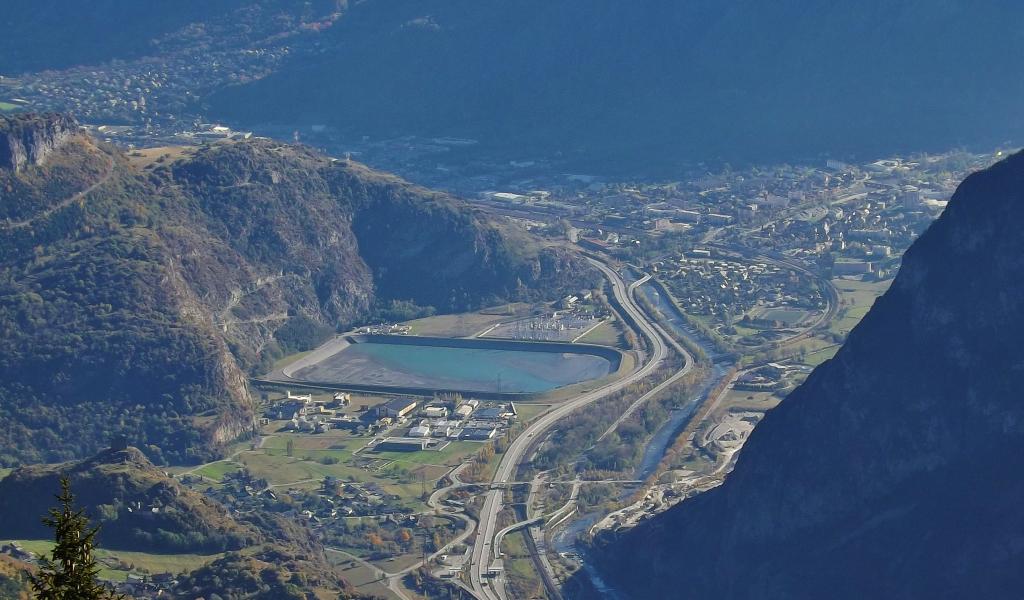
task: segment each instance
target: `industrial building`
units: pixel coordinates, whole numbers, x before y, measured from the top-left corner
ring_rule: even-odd
[[[380,418],[386,417],[397,418],[405,417],[414,411],[417,405],[417,400],[406,398],[395,398],[382,405],[376,407],[376,415]]]

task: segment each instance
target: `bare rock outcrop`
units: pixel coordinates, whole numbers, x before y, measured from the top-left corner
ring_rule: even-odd
[[[18,172],[28,165],[42,165],[47,157],[78,131],[78,122],[69,115],[51,113],[39,115],[30,113],[11,117],[0,117],[0,167]]]

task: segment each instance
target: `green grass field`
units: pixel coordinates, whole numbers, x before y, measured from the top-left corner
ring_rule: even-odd
[[[96,558],[102,564],[112,561],[118,561],[127,565],[134,571],[142,571],[152,573],[178,573],[195,570],[221,557],[222,554],[203,555],[199,554],[155,554],[140,552],[116,550],[116,551],[98,548],[96,552]],[[50,552],[53,547],[53,540],[14,540],[27,550],[41,556]],[[103,567],[100,572],[100,578],[117,581],[125,579],[128,571]]]
[[[542,588],[539,576],[536,572],[532,561],[529,557],[524,537],[526,533],[522,531],[518,531],[508,534],[503,540],[503,550],[506,556],[505,560],[506,574],[509,586],[514,593],[516,597],[539,597]]]
[[[417,452],[382,452],[362,451],[372,438],[334,429],[322,434],[303,434],[277,431],[283,424],[275,421],[263,429],[265,438],[261,447],[253,451],[243,446],[235,459],[210,463],[193,471],[212,481],[221,481],[226,474],[244,466],[256,477],[268,480],[273,487],[288,488],[317,489],[327,475],[347,481],[374,482],[390,493],[398,495],[404,502],[420,508],[423,485],[429,488],[450,469],[474,457],[485,445],[479,442],[453,441],[439,451],[430,450]],[[520,423],[526,423],[552,407],[549,403],[516,403]],[[489,463],[486,470],[492,470],[494,465]],[[289,441],[292,455],[288,456]]]
[[[865,315],[869,311],[875,300],[885,292],[891,284],[892,280],[887,280],[880,282],[866,282],[853,280],[835,279],[833,283],[839,291],[841,307],[836,318],[830,323],[829,330],[840,335],[847,335]]]
[[[797,323],[807,316],[807,311],[799,309],[787,308],[770,308],[763,310],[758,317],[771,321],[779,321],[788,327]]]
[[[245,466],[254,476],[267,479],[272,486],[317,489],[325,476],[329,476],[345,480],[376,483],[389,493],[399,495],[406,503],[413,503],[418,508],[423,485],[430,487],[449,470],[448,464],[458,464],[463,456],[473,455],[480,447],[471,449],[458,445],[441,452],[395,453],[368,453],[360,455],[360,459],[374,461],[366,468],[356,461],[353,452],[365,445],[369,438],[349,437],[339,432],[333,436],[323,435],[299,435],[285,434],[269,439],[262,449],[240,454],[236,460]],[[292,457],[287,456],[286,444],[290,438],[294,443]],[[327,456],[338,460],[333,464],[325,464],[319,461]]]
[[[217,482],[221,481],[227,473],[234,472],[240,468],[237,463],[228,461],[220,461],[222,462],[211,463],[196,470],[193,474],[203,476],[204,478],[211,479]]]
[[[891,284],[893,279],[876,282],[866,282],[854,280],[840,279],[833,279],[832,283],[840,293],[840,301],[849,306],[870,308],[876,298],[884,294]]]
[[[848,306],[840,309],[836,319],[831,322],[828,330],[846,336],[860,321],[867,313],[871,308],[866,305]]]
[[[18,105],[6,102],[0,101],[0,111],[13,111],[18,109],[19,107]]]
[[[816,350],[810,351],[806,354],[803,364],[813,367],[815,367],[832,358],[839,349],[839,345],[832,344],[828,346],[820,348]]]
[[[542,413],[550,409],[551,405],[547,404],[517,403],[515,405],[518,416],[518,423],[527,423]]]
[[[450,443],[443,450],[437,451],[403,452],[375,452],[369,453],[365,456],[389,460],[408,465],[422,465],[426,464],[454,466],[460,464],[466,458],[480,451],[484,444],[478,442],[462,441],[455,441]]]
[[[613,318],[597,326],[580,339],[578,342],[616,347],[620,346],[621,342],[619,327]]]

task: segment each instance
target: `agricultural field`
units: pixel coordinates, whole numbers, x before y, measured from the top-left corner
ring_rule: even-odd
[[[362,592],[375,597],[390,599],[397,599],[396,595],[387,588],[385,580],[380,576],[378,572],[366,566],[351,558],[346,553],[328,550],[327,554],[330,561],[337,566],[341,576]]]
[[[894,280],[890,279],[879,281],[860,281],[855,279],[837,278],[832,280],[833,285],[840,291],[842,301],[848,302],[853,306],[865,306],[870,307],[876,298],[885,293],[891,285]]]
[[[867,282],[840,278],[832,281],[840,293],[840,308],[836,318],[830,325],[830,331],[845,337],[870,309],[875,300],[885,292],[892,283],[892,279],[879,282]]]
[[[265,435],[262,445],[254,449],[243,449],[232,458],[207,464],[189,471],[193,475],[200,475],[209,483],[219,483],[228,474],[244,468],[255,478],[267,480],[271,488],[317,490],[326,476],[345,481],[377,484],[385,493],[397,495],[400,503],[417,510],[422,509],[421,498],[424,487],[430,489],[452,468],[476,455],[484,445],[478,442],[458,441],[449,444],[439,451],[427,450],[419,452],[362,452],[373,437],[356,435],[347,431],[334,429],[322,434],[279,432],[283,422],[273,422],[264,429]],[[548,406],[529,407],[526,412],[535,414]]]

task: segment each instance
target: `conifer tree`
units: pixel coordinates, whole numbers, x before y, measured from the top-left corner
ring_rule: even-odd
[[[65,476],[60,479],[61,491],[56,497],[60,506],[50,509],[49,516],[43,519],[43,523],[52,528],[55,535],[55,545],[50,558],[42,557],[39,572],[30,579],[36,600],[107,600],[124,597],[115,594],[98,581],[99,568],[94,558],[95,538],[99,528],[91,526],[82,509],[75,509],[69,478]]]

